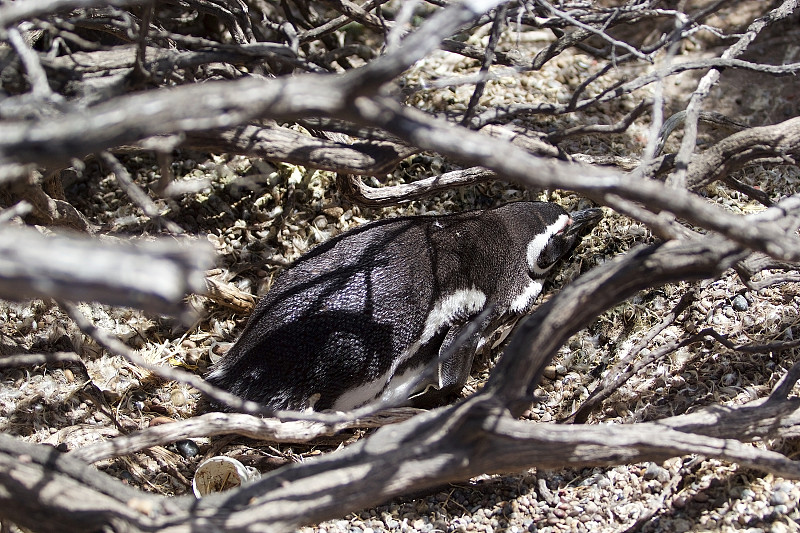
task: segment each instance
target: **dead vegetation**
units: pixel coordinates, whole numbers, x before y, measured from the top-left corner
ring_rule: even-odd
[[[579,2],[325,2],[19,0],[0,4],[0,297],[0,452],[0,524],[34,530],[286,530],[331,520],[324,529],[461,530],[693,530],[754,527],[782,531],[798,527],[798,467],[797,324],[800,315],[798,213],[797,1]],[[595,203],[608,214],[550,286],[544,302],[514,333],[504,350],[480,361],[460,403],[427,412],[402,409],[348,413],[267,413],[211,387],[200,378],[211,361],[222,355],[255,301],[282,268],[311,247],[356,224],[384,216],[482,208],[521,198],[543,198],[573,208]],[[216,454],[230,455],[263,472],[258,483],[197,501],[188,494],[197,463]],[[240,414],[203,413],[203,395],[232,404]]]

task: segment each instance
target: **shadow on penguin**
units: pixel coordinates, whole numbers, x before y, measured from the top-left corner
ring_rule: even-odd
[[[237,341],[206,377],[210,383],[273,410],[348,410],[380,403],[426,407],[443,404],[458,396],[467,381],[475,353],[497,328],[530,312],[550,270],[603,217],[600,208],[568,213],[555,203],[517,202],[486,210],[446,215],[400,217],[369,223],[342,234],[314,248],[285,270],[258,304]]]

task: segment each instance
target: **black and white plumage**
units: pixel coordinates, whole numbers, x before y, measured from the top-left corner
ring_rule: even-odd
[[[207,377],[212,384],[274,409],[348,410],[381,400],[430,405],[459,393],[467,380],[477,346],[499,325],[530,311],[550,267],[570,251],[585,229],[590,228],[603,216],[598,208],[569,214],[556,204],[536,202],[515,202],[489,210],[439,216],[417,216],[388,219],[360,226],[314,248],[288,268],[259,302],[239,339]],[[447,360],[439,360],[437,371],[424,383],[415,383],[422,370],[435,363],[471,321],[490,305],[489,315],[481,321],[479,330]]]

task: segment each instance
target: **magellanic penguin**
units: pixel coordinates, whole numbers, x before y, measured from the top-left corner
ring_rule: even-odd
[[[580,237],[603,217],[600,208],[569,213],[554,203],[514,202],[493,209],[438,216],[412,216],[382,220],[353,229],[312,249],[284,271],[253,311],[241,336],[207,376],[208,382],[274,410],[347,410],[382,401],[425,406],[446,401],[460,392],[468,378],[477,346],[500,324],[530,312],[550,268],[573,248]],[[485,309],[492,309],[480,323],[480,330],[445,360],[439,359],[469,323]],[[425,368],[438,364],[436,369],[424,383],[417,379]]]

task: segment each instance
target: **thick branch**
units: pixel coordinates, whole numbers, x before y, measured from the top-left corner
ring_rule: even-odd
[[[339,179],[337,184],[340,191],[353,201],[365,206],[374,207],[386,206],[430,196],[435,193],[459,187],[497,179],[497,174],[477,166],[467,169],[448,172],[441,175],[423,179],[410,183],[400,185],[384,187],[372,187],[365,185],[358,176],[346,176]]]
[[[512,181],[542,188],[564,188],[579,191],[602,201],[607,195],[615,195],[644,204],[654,211],[668,211],[695,224],[722,234],[731,240],[751,249],[762,251],[776,258],[791,261],[800,261],[800,240],[774,224],[774,219],[784,217],[786,208],[777,206],[752,217],[743,217],[730,214],[685,190],[670,188],[659,182],[620,175],[612,170],[571,164],[556,160],[546,160],[532,155],[506,142],[454,127],[442,121],[432,119],[415,110],[403,107],[386,99],[360,98],[355,102],[360,121],[382,127],[413,145],[439,152],[467,164],[481,165]],[[788,202],[796,208],[796,199],[791,198]]]
[[[138,307],[148,312],[170,314],[180,314],[185,310],[182,301],[185,295],[192,292],[202,292],[205,286],[204,272],[212,263],[212,250],[206,244],[194,242],[189,246],[170,239],[135,244],[106,242],[66,235],[47,237],[34,230],[6,226],[0,229],[0,297],[8,299],[51,298],[79,301],[89,300],[114,305]]]
[[[363,175],[385,175],[400,161],[418,151],[417,149],[386,141],[365,141],[356,140],[351,145],[302,135],[292,130],[274,125],[268,126],[245,125],[236,128],[221,130],[203,130],[187,133],[183,145],[196,149],[205,149],[229,153],[247,154],[274,161],[278,161],[326,170]]]
[[[737,408],[716,408],[652,423],[617,426],[562,426],[515,421],[486,394],[474,397],[460,405],[423,414],[405,422],[380,429],[377,433],[339,452],[276,470],[255,484],[194,503],[190,497],[160,498],[137,492],[69,456],[63,456],[50,447],[30,445],[0,434],[0,493],[0,516],[41,531],[85,531],[87,526],[98,530],[104,525],[131,531],[180,531],[219,528],[227,531],[286,530],[340,515],[342,510],[368,507],[409,490],[421,490],[487,472],[517,471],[531,467],[554,468],[569,464],[575,467],[645,461],[662,461],[672,456],[693,453],[729,460],[786,477],[800,478],[800,466],[781,455],[742,444],[730,438],[744,431],[748,436],[776,434],[783,426],[800,422],[800,405],[797,400],[753,404]]]
[[[779,162],[795,165],[800,158],[800,117],[795,117],[779,124],[767,126],[750,128],[733,134],[719,142],[700,154],[693,156],[687,170],[687,187],[694,189],[726,176],[754,160],[765,158],[772,158]]]
[[[298,443],[307,442],[326,436],[332,436],[343,429],[380,427],[407,419],[421,411],[413,408],[395,408],[367,418],[338,423],[327,423],[311,421],[285,421],[238,413],[223,413],[215,412],[171,423],[151,427],[141,431],[72,451],[70,455],[78,459],[89,462],[95,462],[116,456],[124,455],[158,445],[165,445],[178,440],[193,437],[209,437],[217,435],[234,434],[265,441],[284,443]],[[0,360],[0,368],[5,362],[5,358]]]
[[[640,290],[672,282],[715,277],[747,255],[735,244],[714,235],[686,241],[674,241],[635,250],[587,273],[563,289],[558,295],[541,306],[520,325],[489,380],[487,390],[493,391],[519,415],[528,406],[533,388],[541,378],[543,369],[554,357],[559,347],[593,318],[614,304],[630,297]]]
[[[687,191],[671,189],[658,182],[623,177],[610,170],[575,165],[555,160],[544,160],[501,140],[458,128],[387,100],[361,97],[355,101],[355,108],[348,103],[351,83],[360,78],[307,75],[267,82],[249,79],[225,83],[211,83],[166,90],[155,99],[151,93],[127,96],[97,107],[90,113],[29,124],[10,125],[6,136],[0,139],[0,160],[37,161],[56,161],[73,156],[77,150],[85,154],[105,147],[131,142],[140,138],[186,130],[202,130],[253,119],[259,116],[290,118],[320,114],[346,119],[357,118],[360,123],[380,126],[417,147],[434,150],[466,163],[484,166],[511,180],[543,188],[556,187],[573,189],[599,198],[608,192],[645,204],[651,209],[669,211],[698,225],[722,233],[735,242],[783,260],[800,261],[800,241],[770,224],[762,224],[726,213]],[[181,104],[186,101],[198,102],[190,108]]]

